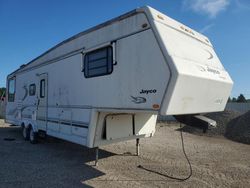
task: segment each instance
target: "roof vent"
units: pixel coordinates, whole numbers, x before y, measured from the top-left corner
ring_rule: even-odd
[[[22,68],[23,68],[27,65],[25,64],[24,64],[19,67]]]

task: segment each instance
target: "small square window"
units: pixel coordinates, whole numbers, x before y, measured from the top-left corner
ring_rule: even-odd
[[[110,46],[103,48],[86,53],[84,59],[84,74],[86,78],[88,78],[106,75],[111,74],[113,70],[113,56],[112,47]]]
[[[35,84],[31,84],[29,87],[29,96],[34,96],[36,93],[36,85]]]
[[[16,88],[14,87],[16,87],[15,80],[16,82],[15,78],[16,77],[9,79],[8,82],[8,102],[14,102],[15,100],[15,92]]]

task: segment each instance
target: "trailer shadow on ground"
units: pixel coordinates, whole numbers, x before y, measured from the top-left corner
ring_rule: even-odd
[[[20,127],[0,127],[0,184],[4,187],[91,187],[84,182],[104,175],[106,175],[94,166],[95,156],[95,151],[91,149],[75,144],[54,138],[48,137],[45,139],[40,139],[38,144],[33,145],[28,142],[23,140]],[[99,149],[99,159],[110,157],[116,154],[113,153]]]

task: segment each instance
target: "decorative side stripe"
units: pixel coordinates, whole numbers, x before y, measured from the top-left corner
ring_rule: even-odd
[[[72,125],[71,122],[64,121],[57,119],[59,120],[48,119],[47,122],[52,123],[67,125],[73,126],[77,127],[84,128],[88,129],[88,125],[86,123],[80,122],[72,121]],[[36,119],[40,121],[45,121],[47,120],[40,118],[42,119]]]

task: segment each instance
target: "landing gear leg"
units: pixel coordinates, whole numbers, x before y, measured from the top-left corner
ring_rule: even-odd
[[[139,138],[137,138],[136,141],[136,155],[139,156],[140,154],[140,147]]]
[[[97,146],[95,149],[96,156],[95,159],[95,166],[98,166],[99,152],[99,148]]]

